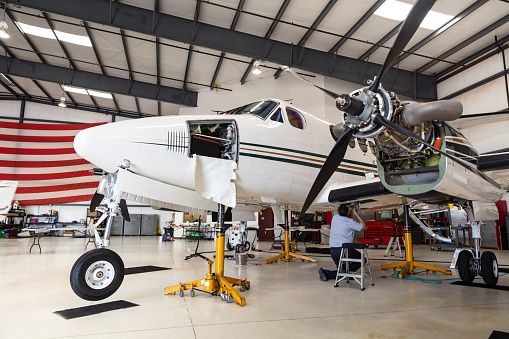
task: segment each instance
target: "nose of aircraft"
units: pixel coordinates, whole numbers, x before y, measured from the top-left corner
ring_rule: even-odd
[[[114,124],[107,124],[86,129],[78,133],[74,140],[74,147],[77,154],[96,166],[108,172],[114,172],[121,163],[123,159],[126,138],[128,133],[119,133],[121,130]]]

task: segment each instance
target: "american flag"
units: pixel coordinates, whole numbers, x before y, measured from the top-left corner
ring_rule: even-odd
[[[0,180],[11,180],[19,182],[14,198],[21,206],[66,203],[86,201],[90,201],[97,187],[100,177],[92,175],[91,170],[94,166],[78,155],[73,148],[73,142],[75,135],[81,130],[101,124],[60,124],[38,123],[18,123],[0,120]]]

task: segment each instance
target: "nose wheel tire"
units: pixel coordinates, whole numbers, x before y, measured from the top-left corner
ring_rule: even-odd
[[[471,252],[467,250],[464,250],[459,253],[458,257],[457,264],[458,269],[461,280],[465,283],[470,284],[472,283],[475,277],[474,265],[474,261],[473,256]]]
[[[495,286],[498,282],[499,271],[498,270],[498,263],[496,258],[495,253],[488,251],[482,253],[481,258],[481,269],[482,277],[485,283],[489,286]]]
[[[70,283],[73,290],[80,298],[91,301],[96,301],[104,299],[112,295],[120,286],[123,280],[125,268],[122,260],[116,253],[108,249],[95,249],[85,253],[76,261],[71,270],[70,277]]]

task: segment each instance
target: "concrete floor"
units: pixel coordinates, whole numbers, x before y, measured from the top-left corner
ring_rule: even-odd
[[[84,251],[85,240],[81,238],[46,237],[41,239],[42,255],[35,249],[29,254],[31,239],[0,239],[0,338],[156,338],[169,337],[183,339],[192,338],[366,338],[488,338],[493,330],[509,332],[509,291],[450,285],[459,276],[454,271],[452,277],[422,273],[415,277],[444,280],[438,285],[415,280],[401,280],[388,277],[392,272],[380,271],[384,249],[369,249],[375,285],[361,292],[357,283],[344,284],[333,289],[333,281],[323,282],[318,279],[318,268],[333,268],[331,257],[322,255],[316,264],[298,260],[290,263],[281,262],[269,265],[262,263],[271,253],[255,252],[259,260],[249,262],[262,264],[235,268],[235,261],[226,260],[225,275],[251,280],[251,289],[243,293],[246,298],[246,307],[221,302],[219,297],[198,293],[192,299],[187,291],[183,299],[177,295],[163,295],[164,288],[175,284],[205,277],[206,263],[200,259],[184,260],[188,248],[194,249],[197,243],[181,240],[162,244],[159,237],[113,237],[110,247],[122,256],[126,267],[149,265],[171,267],[171,270],[130,275],[126,276],[122,285],[114,295],[100,302],[90,302],[78,298],[69,287],[69,272],[74,262]],[[66,320],[52,312],[124,299],[140,306],[70,320]],[[449,251],[431,251],[428,246],[414,246],[416,260],[437,261],[439,266],[447,268],[453,254]],[[509,253],[495,250],[500,265],[509,265]],[[213,241],[201,241],[200,250],[213,250]],[[509,286],[509,276],[501,276],[499,285]],[[260,243],[260,249],[268,249],[271,243]]]

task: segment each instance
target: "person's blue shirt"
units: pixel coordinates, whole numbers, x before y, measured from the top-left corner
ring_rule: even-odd
[[[329,242],[331,247],[342,247],[342,243],[352,243],[353,241],[355,231],[361,231],[363,227],[362,224],[348,217],[341,216],[338,214],[334,214],[331,224],[330,238]]]

